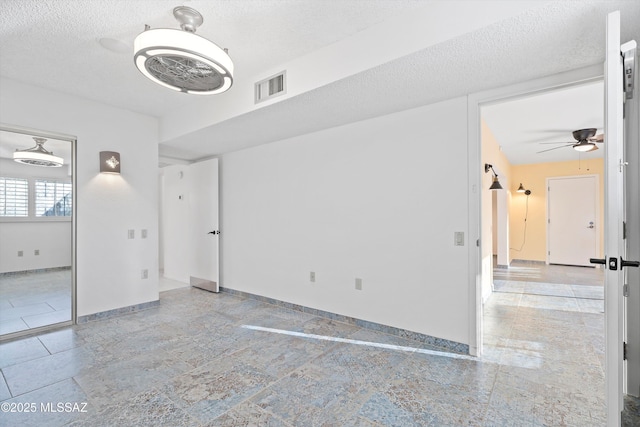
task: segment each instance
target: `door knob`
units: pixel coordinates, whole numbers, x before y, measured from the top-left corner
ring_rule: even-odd
[[[219,235],[220,233],[220,231],[218,230],[213,230],[215,231],[211,231],[206,234],[208,234]]]
[[[620,263],[621,267],[640,267],[640,261],[634,261],[624,260],[621,256],[620,258]]]
[[[604,265],[606,263],[606,259],[602,259],[590,258],[589,261],[590,263],[595,264],[600,264]]]

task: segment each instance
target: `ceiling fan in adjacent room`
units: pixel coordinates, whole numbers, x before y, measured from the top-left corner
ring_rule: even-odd
[[[577,151],[582,152],[590,152],[598,149],[596,143],[602,143],[604,140],[604,134],[600,134],[596,135],[597,129],[595,128],[587,128],[573,131],[572,134],[576,142],[554,142],[540,143],[543,144],[562,144],[564,145],[536,152],[541,153],[567,147],[571,147]]]

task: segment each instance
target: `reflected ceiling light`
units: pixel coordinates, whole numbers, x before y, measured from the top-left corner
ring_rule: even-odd
[[[28,149],[20,150],[16,150],[13,154],[13,160],[20,163],[37,166],[48,167],[61,167],[63,164],[63,158],[55,156],[52,152],[47,150],[42,146],[48,139],[37,137],[33,137],[36,144],[36,146]]]
[[[184,6],[180,6],[173,9],[173,15],[180,24],[182,30],[174,29],[151,29],[146,25],[145,31],[138,35],[134,41],[134,63],[141,73],[151,80],[161,85],[174,90],[192,94],[216,94],[224,92],[232,86],[234,68],[233,63],[226,50],[221,48],[214,43],[202,37],[195,34],[196,28],[204,22],[201,14],[192,8]]]
[[[485,164],[485,173],[488,173],[490,170],[494,175],[492,184],[489,189],[492,190],[499,190],[503,189],[503,188],[499,182],[498,177],[498,176],[495,172],[492,165],[490,164]]]

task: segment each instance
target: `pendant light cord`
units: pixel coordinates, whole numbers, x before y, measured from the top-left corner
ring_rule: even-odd
[[[525,212],[524,225],[523,236],[523,240],[522,244],[519,249],[513,248],[509,249],[514,250],[520,252],[523,248],[526,242],[527,221],[528,215],[528,203],[529,195],[526,195],[526,205]]]

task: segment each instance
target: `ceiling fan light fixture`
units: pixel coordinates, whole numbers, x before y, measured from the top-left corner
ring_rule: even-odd
[[[576,151],[583,152],[587,152],[597,150],[598,148],[594,143],[584,140],[572,146]]]
[[[19,163],[36,166],[47,167],[61,167],[64,163],[63,158],[56,156],[51,152],[45,149],[43,145],[48,139],[37,137],[32,137],[36,143],[36,146],[28,149],[20,150],[16,150],[13,154],[13,160]]]
[[[202,16],[195,10],[188,7],[181,6],[173,9],[174,16],[181,24],[181,30],[175,29],[147,29],[136,37],[134,41],[134,62],[139,71],[148,78],[156,83],[168,88],[185,93],[205,95],[216,94],[227,91],[233,84],[234,65],[226,50],[221,48],[213,42],[195,34],[195,30],[203,21]]]

